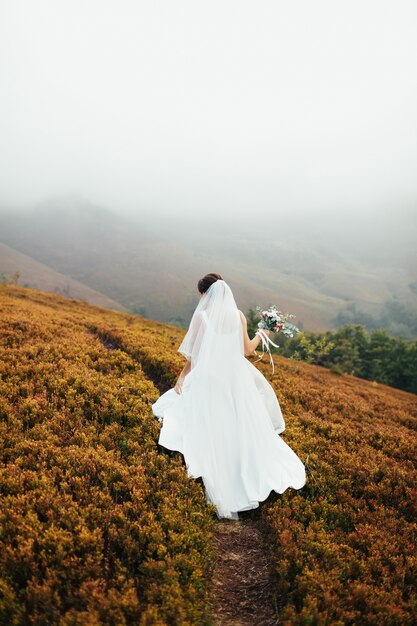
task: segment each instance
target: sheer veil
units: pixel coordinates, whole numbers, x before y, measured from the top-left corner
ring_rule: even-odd
[[[201,298],[194,312],[187,332],[178,350],[182,354],[191,361],[193,369],[198,364],[208,366],[215,361],[218,368],[219,363],[229,362],[238,356],[244,354],[243,337],[239,311],[230,287],[224,280],[220,279],[212,284]]]
[[[185,377],[181,394],[170,388],[153,406],[154,414],[164,419],[158,442],[163,446],[183,453],[189,476],[203,478],[207,502],[215,504],[218,517],[238,519],[238,512],[254,508],[274,490],[281,494],[289,485],[299,489],[305,482],[304,466],[292,450],[277,434],[285,430],[285,424],[277,398],[272,387],[254,365],[245,358],[242,322],[231,288],[223,279],[218,279],[209,287],[196,306],[187,331],[178,349],[191,363],[190,371]]]

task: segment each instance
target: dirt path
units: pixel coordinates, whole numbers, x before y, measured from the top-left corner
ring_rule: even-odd
[[[259,509],[239,514],[239,521],[229,520],[216,521],[214,537],[215,563],[213,575],[213,600],[211,605],[215,626],[276,626],[280,624],[277,612],[274,590],[273,573],[268,547],[265,540],[265,531],[263,523],[259,518]],[[170,383],[160,379],[141,362],[146,374],[162,394],[170,388]],[[109,349],[118,348],[117,341],[113,341],[111,337],[96,333],[105,347]],[[167,454],[172,454],[170,450],[163,449]]]
[[[280,623],[276,609],[273,588],[273,573],[261,521],[246,514],[240,514],[242,519],[238,521],[221,520],[216,523],[215,534],[215,552],[216,564],[214,569],[213,584],[214,599],[212,605],[216,626],[274,626]]]

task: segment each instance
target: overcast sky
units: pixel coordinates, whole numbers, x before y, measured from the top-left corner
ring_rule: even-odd
[[[109,208],[141,211],[225,211],[258,212],[265,220],[272,212],[333,210],[352,211],[417,205],[417,3],[413,0],[299,0],[250,0],[0,0],[0,203],[34,203],[51,194],[77,193]]]

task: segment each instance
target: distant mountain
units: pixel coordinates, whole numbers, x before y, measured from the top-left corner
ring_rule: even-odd
[[[78,281],[120,303],[129,311],[163,322],[186,326],[198,301],[197,280],[209,271],[219,271],[232,286],[239,308],[245,311],[251,306],[277,303],[283,310],[293,312],[300,328],[310,331],[325,331],[337,326],[341,315],[377,320],[391,302],[401,303],[407,315],[417,315],[417,290],[412,234],[398,234],[397,239],[384,243],[373,225],[340,224],[298,221],[289,217],[281,224],[269,223],[264,217],[250,224],[224,220],[221,224],[210,220],[156,216],[137,219],[120,216],[78,197],[51,199],[24,213],[0,212],[0,241],[74,280]],[[389,331],[411,332],[406,323],[394,326]]]
[[[188,250],[168,243],[161,239],[150,229],[117,216],[84,200],[76,198],[51,200],[37,206],[34,210],[20,213],[0,213],[0,240],[63,274],[79,281],[121,303],[130,311],[158,320],[168,320],[178,324],[186,324],[187,317],[191,315],[198,297],[195,287],[187,294],[184,287],[191,289],[190,270],[195,269],[198,276],[207,271],[203,265],[199,269]]]
[[[0,275],[4,274],[6,278],[12,276],[15,272],[19,272],[19,276],[18,283],[23,286],[38,289],[47,292],[51,292],[73,298],[84,300],[88,303],[103,307],[124,311],[125,309],[121,304],[113,300],[107,296],[75,280],[56,271],[24,254],[15,250],[4,244],[0,243]]]

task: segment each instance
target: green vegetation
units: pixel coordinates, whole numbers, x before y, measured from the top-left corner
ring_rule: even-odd
[[[12,274],[7,274],[3,272],[0,275],[0,282],[4,284],[17,285],[20,278],[20,273],[21,272],[17,271]]]
[[[2,356],[0,371],[1,462],[0,479],[1,506],[0,521],[0,623],[9,625],[28,624],[94,625],[99,624],[205,624],[210,572],[212,511],[207,507],[199,484],[188,479],[178,454],[173,459],[157,450],[158,424],[149,407],[160,395],[137,361],[121,350],[107,348],[91,330],[94,323],[111,318],[111,312],[59,297],[17,287],[0,286],[0,337]],[[150,339],[157,326],[148,329]],[[135,328],[139,339],[141,323]]]
[[[417,341],[407,341],[402,338],[389,336],[385,330],[376,329],[369,334],[362,324],[346,324],[335,331],[328,331],[324,333],[299,332],[293,339],[279,334],[275,335],[274,341],[279,343],[279,349],[272,348],[271,351],[292,359],[304,361],[329,368],[336,373],[346,373],[369,380],[382,383],[417,394]],[[253,334],[257,328],[256,310],[250,309],[247,315],[249,332]]]
[[[209,609],[214,510],[206,505],[200,482],[188,479],[180,453],[163,453],[156,444],[160,426],[150,408],[160,391],[172,385],[185,361],[177,350],[185,331],[175,327],[21,287],[0,285],[0,416],[1,442],[0,491],[2,502],[0,517],[0,624],[20,624],[176,626],[211,623]],[[324,625],[413,626],[416,612],[417,468],[415,433],[417,426],[417,396],[344,373],[338,375],[326,368],[274,354],[275,374],[266,360],[256,363],[277,394],[287,425],[282,436],[306,464],[307,482],[303,490],[272,494],[253,514],[265,520],[275,572],[276,599],[281,623],[286,626]]]
[[[329,370],[305,363],[296,363],[274,356],[276,373],[272,378],[287,424],[285,439],[305,463],[308,471],[306,487],[298,491],[288,490],[281,495],[274,494],[262,505],[261,514],[271,530],[270,544],[275,556],[277,602],[281,623],[289,626],[322,625],[412,626],[415,622],[417,595],[416,576],[417,560],[415,548],[417,540],[417,450],[415,444],[417,424],[417,398],[411,394],[344,374],[337,376]],[[260,363],[260,368],[267,377],[269,364]]]

